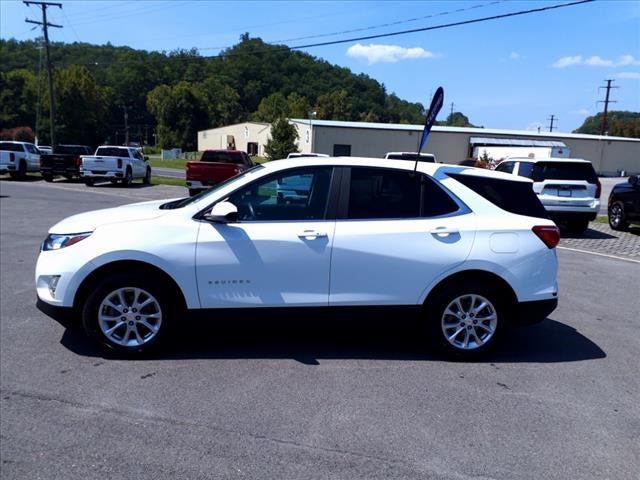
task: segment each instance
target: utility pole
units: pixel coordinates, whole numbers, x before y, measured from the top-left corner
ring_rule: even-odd
[[[23,0],[23,3],[28,6],[33,5],[37,5],[41,7],[42,13],[42,22],[34,21],[35,20],[25,19],[26,22],[42,26],[43,30],[45,45],[46,59],[48,75],[48,82],[50,125],[50,137],[51,147],[55,146],[54,126],[55,112],[55,107],[53,86],[52,67],[50,57],[50,53],[48,31],[48,27],[62,28],[61,25],[52,24],[47,22],[47,6],[56,6],[61,9],[63,4],[57,3],[39,1]]]
[[[128,116],[128,111],[127,106],[123,106],[124,111],[124,115],[125,135],[125,146],[129,146],[129,137]]]
[[[454,112],[454,102],[451,102],[450,111],[450,118],[451,120]]]
[[[550,120],[549,131],[549,132],[553,132],[554,124],[554,120],[558,121],[557,117],[554,116],[556,115],[551,115],[548,120]]]
[[[620,88],[612,85],[613,79],[605,80],[608,85],[599,87],[599,89],[604,88],[606,89],[605,101],[600,101],[597,103],[604,103],[604,109],[602,118],[601,131],[601,136],[607,134],[608,128],[607,122],[608,108],[609,103],[618,103],[615,101],[610,100],[610,90],[614,88]]]

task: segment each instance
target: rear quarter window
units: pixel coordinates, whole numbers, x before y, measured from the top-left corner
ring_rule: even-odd
[[[597,176],[591,163],[573,162],[561,162],[555,161],[553,162],[538,162],[534,165],[529,178],[536,182],[547,180],[583,180],[592,183],[597,183]]]
[[[542,218],[548,218],[548,214],[535,193],[530,182],[505,180],[481,176],[477,176],[461,174],[448,174],[453,178],[503,210],[520,215]]]

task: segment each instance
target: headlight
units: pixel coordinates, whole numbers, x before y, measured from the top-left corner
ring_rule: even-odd
[[[84,232],[86,233],[64,234],[49,234],[43,242],[42,245],[42,250],[44,251],[61,249],[70,246],[79,242],[90,236],[92,232]]]

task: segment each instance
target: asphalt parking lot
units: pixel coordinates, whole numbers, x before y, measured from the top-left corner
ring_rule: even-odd
[[[401,318],[372,322],[359,318],[348,324],[325,321],[291,325],[264,317],[237,325],[224,320],[187,324],[172,347],[161,359],[124,360],[105,357],[86,344],[81,334],[46,317],[35,308],[33,273],[39,245],[50,225],[71,214],[151,199],[186,195],[186,188],[163,186],[127,189],[109,186],[90,189],[74,183],[15,182],[0,180],[0,464],[2,478],[88,479],[93,478],[319,478],[556,479],[579,478],[637,479],[640,468],[640,358],[638,292],[640,281],[639,233],[607,232],[604,224],[594,224],[584,237],[563,239],[560,255],[560,307],[541,325],[515,330],[507,343],[483,363],[445,362],[431,355]],[[633,245],[627,252],[611,246],[613,240]]]

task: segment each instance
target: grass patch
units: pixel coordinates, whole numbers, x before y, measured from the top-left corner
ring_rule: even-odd
[[[151,181],[151,185],[166,185],[186,187],[184,179],[168,177],[156,176],[152,176]]]
[[[150,155],[149,162],[152,167],[161,168],[171,168],[175,169],[184,170],[186,161],[188,160],[180,159],[161,160],[159,156],[154,158]]]
[[[607,224],[608,222],[608,217],[604,215],[598,215],[595,220],[593,220],[594,223],[598,223]]]

